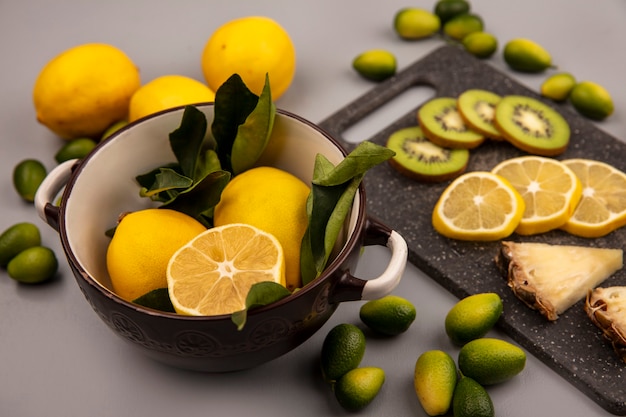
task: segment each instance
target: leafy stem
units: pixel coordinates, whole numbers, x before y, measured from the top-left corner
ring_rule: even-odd
[[[206,115],[194,106],[185,107],[180,126],[169,135],[169,142],[176,161],[156,168],[151,171],[137,176],[136,180],[140,186],[140,195],[163,203],[163,206],[180,211],[195,218],[206,226],[211,228],[214,207],[219,201],[221,193],[232,177],[252,167],[265,149],[270,138],[275,116],[275,107],[271,99],[269,80],[266,75],[265,87],[258,97],[247,88],[238,74],[233,74],[216,92],[214,116],[209,135]]]

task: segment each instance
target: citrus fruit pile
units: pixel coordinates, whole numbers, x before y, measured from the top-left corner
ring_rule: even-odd
[[[406,7],[397,11],[393,19],[393,30],[403,41],[413,41],[431,38],[437,35],[449,43],[457,44],[470,54],[480,59],[489,59],[498,51],[499,43],[497,37],[486,30],[486,25],[481,15],[476,12],[468,0],[437,0],[431,10],[420,7]],[[590,81],[579,81],[570,73],[560,71],[550,75],[545,79],[540,88],[541,95],[561,103],[567,99],[578,113],[593,120],[603,120],[614,112],[614,104],[610,93],[598,83]],[[507,40],[502,50],[502,58],[511,70],[527,73],[542,73],[555,67],[551,53],[538,43],[530,39],[520,37]],[[382,81],[395,75],[397,64],[394,54],[388,50],[373,49],[360,53],[353,61],[352,67],[360,76],[373,81]]]
[[[562,229],[574,235],[590,238],[604,236],[626,224],[626,174],[603,162],[585,159],[572,159],[560,161],[550,158],[534,156],[524,156],[503,161],[489,172],[477,171],[463,174],[451,183],[440,196],[432,215],[432,223],[436,230],[447,237],[464,240],[499,240],[515,232],[521,235],[531,235],[557,229]]]
[[[107,250],[107,266],[114,292],[128,301],[134,302],[152,292],[168,288],[167,295],[175,312],[187,315],[211,315],[228,314],[245,309],[246,296],[255,283],[268,281],[276,283],[292,291],[301,286],[299,265],[301,240],[308,224],[305,207],[310,188],[291,174],[273,167],[258,167],[246,171],[234,177],[224,188],[220,202],[215,208],[214,225],[208,229],[194,218],[179,211],[163,208],[145,209],[122,215]]]
[[[54,250],[42,245],[41,234],[37,226],[29,222],[22,222],[12,225],[0,234],[0,267],[6,267],[8,275],[18,282],[28,284],[33,284],[45,282],[53,278],[57,271],[58,267],[58,263]]]
[[[487,390],[489,386],[505,383],[524,370],[526,362],[526,353],[519,346],[501,339],[486,336],[500,318],[503,311],[502,299],[495,293],[477,293],[459,300],[448,312],[445,318],[445,332],[454,345],[459,348],[456,361],[446,350],[436,349],[426,350],[418,356],[413,369],[413,388],[421,406],[428,416],[445,415],[452,411],[455,416],[495,416],[494,405]],[[383,369],[373,366],[363,366],[362,362],[366,356],[366,335],[356,324],[342,323],[331,328],[324,338],[320,356],[320,365],[323,378],[330,385],[339,404],[348,411],[358,411],[368,406],[380,393],[387,377]],[[394,295],[388,295],[377,300],[368,301],[361,306],[359,315],[363,324],[380,336],[395,337],[407,331],[415,318],[415,307],[407,299]]]
[[[327,334],[323,342],[320,357],[320,366],[323,379],[329,384],[339,404],[348,411],[358,411],[368,406],[376,397],[380,391],[385,381],[385,371],[378,367],[361,365],[366,349],[366,338],[364,332],[354,324],[342,323],[333,327]],[[363,324],[380,336],[396,336],[407,331],[416,317],[416,310],[413,304],[405,298],[394,295],[388,295],[378,299],[368,301],[361,306],[359,314]]]
[[[419,401],[428,416],[446,415],[451,409],[455,416],[495,416],[494,406],[486,387],[506,382],[518,374],[525,368],[526,354],[521,348],[507,341],[485,336],[498,320],[502,312],[502,301],[496,293],[479,293],[461,299],[450,309],[445,319],[445,331],[452,342],[460,348],[456,362],[448,352],[440,349],[427,350],[418,357],[414,370],[414,388]]]
[[[90,43],[74,46],[58,54],[41,69],[33,89],[33,101],[38,121],[60,137],[67,140],[87,138],[97,141],[104,137],[107,129],[121,122],[133,121],[159,111],[174,107],[213,101],[215,90],[234,73],[238,73],[255,94],[260,94],[267,74],[272,85],[273,98],[277,99],[285,93],[294,78],[296,57],[294,44],[285,29],[273,19],[260,16],[247,16],[227,22],[214,30],[207,40],[202,54],[198,58],[204,77],[202,81],[180,74],[164,74],[142,84],[139,66],[123,51],[115,46],[103,43]]]
[[[179,127],[169,134],[169,144],[176,161],[165,163],[135,176],[140,195],[162,205],[156,208],[140,210],[124,215],[115,228],[107,252],[107,266],[114,292],[127,301],[180,314],[206,316],[229,314],[239,329],[245,324],[247,309],[271,303],[287,296],[316,278],[309,264],[321,273],[332,258],[335,245],[362,176],[370,167],[386,160],[393,152],[367,141],[358,145],[336,167],[321,155],[317,155],[312,175],[311,183],[317,186],[315,195],[311,191],[311,187],[290,172],[271,166],[259,165],[261,156],[272,141],[272,130],[275,114],[269,84],[265,84],[260,97],[249,90],[239,75],[234,74],[218,89],[210,132],[206,114],[194,106],[185,106]],[[323,240],[323,250],[313,253],[309,225],[318,225],[322,232],[315,236]],[[331,178],[330,185],[319,180],[320,172]],[[206,138],[210,133],[213,140],[207,147]]]
[[[116,226],[107,253],[107,266],[113,291],[126,300],[157,305],[185,314],[225,314],[241,308],[252,281],[250,270],[257,276],[254,280],[274,281],[292,289],[300,286],[299,256],[300,242],[308,223],[305,206],[309,188],[290,174],[275,169],[271,177],[260,170],[243,175],[223,190],[222,204],[217,210],[216,230],[207,231],[205,226],[191,216],[172,209],[148,209],[124,214]],[[41,69],[33,89],[33,99],[38,121],[66,141],[55,156],[57,163],[85,157],[104,139],[128,123],[170,108],[215,101],[215,91],[233,75],[237,75],[253,94],[260,95],[267,82],[271,83],[272,100],[276,100],[287,91],[295,74],[295,48],[288,33],[275,20],[260,16],[249,16],[230,21],[215,29],[207,40],[199,61],[205,79],[201,81],[179,74],[165,74],[142,84],[139,66],[121,49],[105,43],[91,43],[74,46],[57,55]],[[46,173],[44,165],[35,160],[26,160],[15,166],[14,185],[21,198],[31,202]],[[214,285],[200,286],[213,301],[212,306],[190,297],[189,285],[197,285],[197,278],[192,270],[205,264],[210,259],[216,267],[212,277]],[[268,251],[232,251],[251,241],[258,243]],[[208,256],[191,256],[199,245],[208,251]]]

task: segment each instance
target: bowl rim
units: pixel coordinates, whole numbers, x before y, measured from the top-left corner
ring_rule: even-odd
[[[76,270],[78,274],[74,274],[76,280],[81,279],[96,291],[121,307],[133,310],[137,313],[173,320],[192,321],[218,321],[231,320],[231,314],[226,314],[210,316],[188,316],[154,309],[133,303],[122,298],[100,283],[85,270],[72,250],[67,231],[66,209],[67,201],[80,174],[91,158],[98,153],[99,149],[125,132],[150,119],[156,118],[165,114],[182,110],[187,106],[183,105],[160,111],[133,121],[122,127],[100,142],[96,146],[85,158],[77,162],[72,168],[72,172],[63,192],[59,208],[59,235],[66,256],[72,269]],[[358,201],[358,209],[353,233],[349,237],[339,252],[327,266],[321,275],[294,293],[273,303],[255,308],[247,312],[248,317],[255,316],[276,308],[304,296],[324,283],[326,277],[341,266],[345,257],[349,256],[357,246],[361,246],[361,233],[365,228],[367,218],[365,207],[365,188],[362,182],[355,197]],[[304,124],[321,134],[346,157],[348,152],[340,143],[321,127],[305,118],[283,109],[276,108],[276,113]],[[199,108],[215,105],[214,102],[203,102],[192,105]]]

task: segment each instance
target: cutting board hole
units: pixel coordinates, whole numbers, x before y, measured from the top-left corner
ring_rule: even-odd
[[[435,96],[435,90],[430,86],[418,85],[410,88],[399,94],[358,121],[346,129],[343,133],[343,139],[350,143],[359,143],[372,137],[411,111],[416,111],[420,105]]]

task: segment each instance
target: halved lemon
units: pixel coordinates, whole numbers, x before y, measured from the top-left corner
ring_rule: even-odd
[[[509,181],[521,195],[525,203],[525,212],[515,231],[522,235],[531,235],[546,232],[558,228],[566,223],[573,213],[581,197],[582,187],[580,182],[572,170],[557,160],[550,158],[531,155],[508,159],[503,161],[493,168],[492,172],[503,177]]]
[[[278,240],[272,235],[250,225],[237,223],[211,228],[199,235],[175,252],[168,263],[167,272],[168,290],[172,304],[177,313],[186,315],[199,316],[230,314],[244,309],[247,295],[253,284],[265,281],[272,281],[285,286],[285,267],[283,250]]]
[[[582,184],[582,197],[570,219],[561,228],[572,234],[583,237],[592,238],[604,236],[626,224],[626,174],[607,163],[586,159],[571,159],[561,161],[574,172]]]
[[[518,225],[523,215],[525,206],[522,197],[508,181],[502,177],[493,173],[484,171],[474,171],[462,175],[456,179],[444,190],[435,206],[432,217],[432,222],[435,229],[444,236],[461,240],[491,241],[501,239],[510,235]]]

